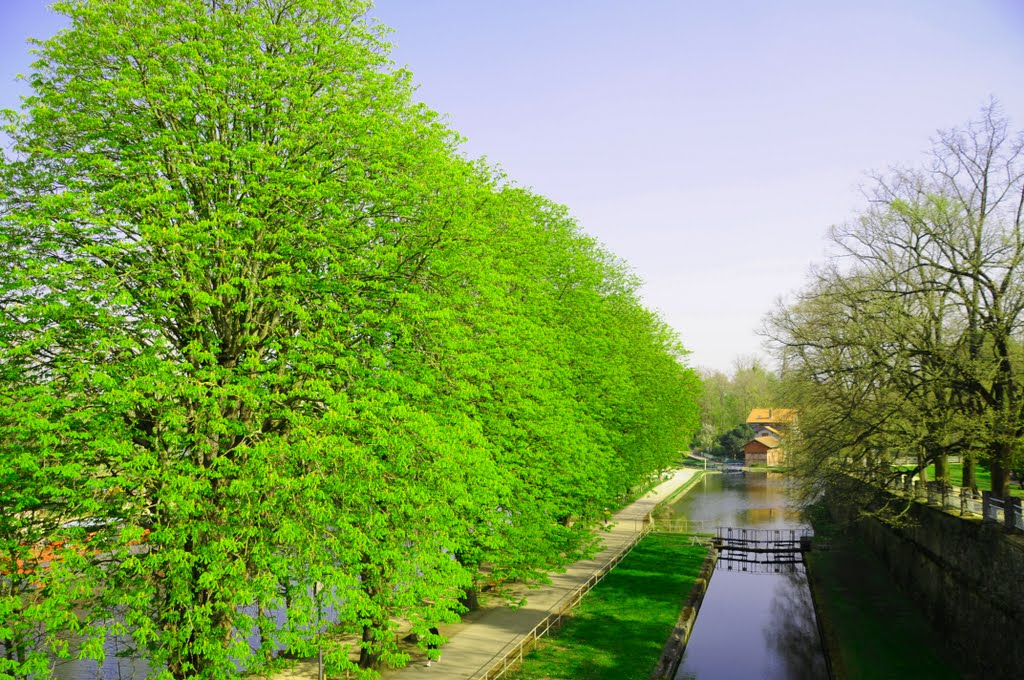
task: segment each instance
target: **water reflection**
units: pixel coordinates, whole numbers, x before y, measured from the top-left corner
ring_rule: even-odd
[[[748,560],[721,560],[711,581],[676,679],[704,680],[746,678],[813,680],[827,676],[803,565],[787,556],[752,557]],[[701,522],[711,532],[718,526],[749,528],[805,528],[796,509],[791,507],[786,494],[785,477],[772,473],[746,473],[742,475],[709,475],[705,481],[666,511],[673,518]]]
[[[804,568],[800,567],[781,577],[771,604],[773,619],[779,624],[775,634],[769,635],[765,630],[765,642],[784,662],[787,668],[787,677],[812,679],[828,677],[815,620],[815,614]]]
[[[82,649],[83,637],[71,635],[61,637],[68,643],[69,658],[51,658],[51,673],[48,677],[64,680],[140,680],[151,674],[144,654],[140,653],[130,633],[120,635],[108,634],[103,643],[104,659],[103,663],[78,657]],[[282,606],[269,612],[261,612],[268,617],[261,621],[266,626],[270,650],[275,655],[285,648],[277,640],[276,633],[286,627],[288,622],[287,612]],[[258,625],[245,637],[251,654],[257,653],[264,642],[261,629]],[[332,605],[326,605],[322,615],[323,623],[337,623],[338,617]],[[256,618],[260,612],[253,606],[242,608],[242,612]],[[235,665],[240,672],[244,670],[243,664],[236,660]],[[0,654],[6,653],[4,647],[0,643]]]

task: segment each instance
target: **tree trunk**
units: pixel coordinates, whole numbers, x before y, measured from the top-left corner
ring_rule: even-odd
[[[470,611],[474,611],[480,609],[479,596],[479,592],[476,587],[466,588],[463,596],[460,600],[460,603]]]
[[[360,651],[360,656],[358,664],[361,669],[373,669],[377,667],[380,657],[380,653],[373,650],[375,638],[375,633],[373,627],[369,626],[364,626],[362,636],[362,645]]]
[[[994,496],[1004,500],[1009,498],[1010,481],[1009,476],[1009,447],[1005,444],[997,444],[995,448],[995,454],[990,462],[991,482],[991,490]]]
[[[968,489],[974,495],[978,495],[976,467],[976,461],[972,453],[965,453],[963,457],[962,471],[962,486]]]
[[[948,455],[945,453],[941,453],[934,459],[935,471],[935,481],[941,482],[945,485],[949,485],[949,476]]]

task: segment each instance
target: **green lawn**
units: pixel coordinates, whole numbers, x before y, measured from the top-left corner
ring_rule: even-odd
[[[976,468],[977,485],[979,490],[986,490],[991,489],[991,474],[989,469],[979,464]],[[952,462],[949,466],[950,483],[955,486],[962,486],[963,472],[963,468],[962,464]],[[1024,491],[1019,483],[1011,482],[1011,495],[1014,496],[1024,498]],[[935,478],[934,465],[932,464],[926,468],[927,479],[932,482]],[[913,469],[913,466],[899,466],[908,470]]]
[[[942,642],[931,629],[918,608],[894,582],[884,568],[863,545],[849,539],[836,542],[834,550],[807,553],[807,560],[820,621],[826,636],[826,643],[837,680],[888,680],[894,678],[905,680],[954,680],[962,677],[946,654]]]
[[[707,548],[691,545],[690,537],[685,535],[651,534],[644,539],[606,578],[587,595],[561,630],[545,639],[527,656],[521,669],[507,676],[518,680],[556,679],[575,680],[647,680],[657,661],[708,552]]]

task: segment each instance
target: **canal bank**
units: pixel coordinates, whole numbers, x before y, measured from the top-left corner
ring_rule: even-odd
[[[888,667],[907,668],[904,678],[971,677],[1000,678],[1021,677],[1021,654],[1024,650],[1020,635],[1024,619],[1024,539],[978,517],[962,517],[922,503],[911,504],[901,525],[895,527],[832,500],[816,516],[816,523],[835,532],[835,549],[845,551],[845,556],[828,562],[828,554],[814,555],[811,563],[822,601],[821,608],[836,630],[830,637],[838,677],[886,677],[861,670],[875,658]],[[921,630],[913,635],[904,635],[890,625],[895,618],[907,622],[907,630]],[[854,670],[842,676],[840,666],[848,665]],[[878,574],[872,579],[864,578],[860,572]],[[853,564],[862,564],[862,568],[851,574]],[[955,675],[941,675],[953,668]],[[932,673],[920,668],[936,668]]]
[[[693,543],[686,535],[653,533],[646,536],[628,556],[573,611],[558,631],[543,640],[524,658],[523,663],[504,677],[516,680],[649,680],[662,652],[664,642],[672,634],[680,608],[701,577],[708,547]]]
[[[655,527],[611,573],[573,611],[559,630],[539,643],[507,677],[515,680],[562,679],[648,680],[661,664],[666,652],[665,641],[688,634],[714,564],[710,547],[689,535],[661,533],[655,520]],[[674,503],[700,483],[705,471],[699,469],[688,481],[659,503],[658,508]],[[680,606],[690,613],[688,620],[680,615]]]
[[[670,680],[674,678],[682,661],[686,648],[718,559],[718,550],[709,549],[698,575],[680,612],[675,625],[650,676],[650,680]]]
[[[970,676],[958,668],[960,660],[951,655],[920,610],[905,592],[900,589],[870,550],[854,536],[834,538],[828,550],[814,551],[806,555],[808,577],[832,677],[836,680],[886,680],[894,677],[903,680],[953,680]]]

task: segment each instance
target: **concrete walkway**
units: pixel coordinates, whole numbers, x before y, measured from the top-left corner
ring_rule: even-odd
[[[550,584],[522,591],[527,598],[526,606],[513,610],[502,602],[492,603],[465,615],[460,623],[439,626],[440,633],[449,639],[441,650],[441,660],[427,667],[425,654],[413,644],[406,649],[412,656],[406,668],[382,670],[382,680],[407,680],[468,679],[475,678],[488,669],[517,644],[555,609],[562,599],[571,594],[597,572],[643,530],[646,518],[658,504],[670,496],[699,472],[693,469],[680,469],[644,496],[614,515],[612,529],[602,533],[603,547],[592,559],[578,561],[568,566],[565,572],[550,575]],[[275,674],[272,680],[315,680],[317,676],[317,662],[306,660],[291,670]]]
[[[569,566],[565,572],[550,575],[550,584],[526,591],[527,605],[515,610],[501,604],[471,612],[459,623],[440,627],[440,632],[450,640],[442,649],[441,661],[428,667],[422,653],[415,653],[406,668],[385,670],[381,675],[384,680],[468,679],[476,677],[486,670],[544,619],[559,602],[586,581],[642,531],[645,519],[657,505],[677,490],[698,472],[692,469],[681,469],[640,499],[615,514],[611,531],[602,534],[604,547],[593,559],[579,561]]]

